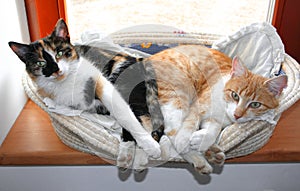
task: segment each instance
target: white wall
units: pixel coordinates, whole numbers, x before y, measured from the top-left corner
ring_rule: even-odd
[[[1,1],[0,12],[0,45],[1,49],[0,60],[0,145],[1,145],[6,136],[14,122],[17,117],[22,109],[27,100],[21,82],[21,78],[24,71],[25,66],[24,65],[11,50],[8,45],[8,41],[29,42],[29,36],[26,16],[24,2],[23,0],[17,0],[13,1]]]
[[[157,167],[149,169],[148,173],[138,175],[134,174],[120,174],[115,166],[71,166],[25,167],[0,167],[0,190],[3,191],[92,191],[184,191],[255,191],[294,191],[299,190],[300,185],[299,181],[300,163],[293,164],[226,164],[223,170],[217,174],[213,174],[210,176],[201,176],[197,174],[192,174],[193,170],[184,168],[165,168]]]

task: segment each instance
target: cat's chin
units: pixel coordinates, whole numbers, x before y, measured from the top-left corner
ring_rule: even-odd
[[[65,74],[57,74],[55,73],[51,75],[51,78],[57,81],[64,81],[67,77],[67,75]]]
[[[249,121],[252,120],[244,117],[237,119],[232,115],[228,114],[227,114],[227,116],[232,123],[238,123],[238,124],[240,123],[244,123]]]
[[[59,81],[64,81],[66,79],[66,75],[64,74],[65,75],[60,75],[56,77],[56,80]]]

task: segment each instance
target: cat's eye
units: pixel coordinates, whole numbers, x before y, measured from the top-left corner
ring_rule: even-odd
[[[63,55],[63,51],[59,51],[56,55],[56,57],[57,59],[62,57]]]
[[[46,66],[46,62],[42,61],[39,61],[35,64],[40,67],[45,67]]]
[[[239,100],[239,96],[236,92],[232,91],[231,96],[234,100],[238,102]]]
[[[250,103],[249,107],[254,108],[255,109],[260,107],[261,105],[261,103],[257,102],[253,102],[251,103]]]

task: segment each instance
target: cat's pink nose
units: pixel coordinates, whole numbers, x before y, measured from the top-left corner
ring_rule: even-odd
[[[235,119],[237,120],[242,117],[243,116],[241,116],[234,114]]]

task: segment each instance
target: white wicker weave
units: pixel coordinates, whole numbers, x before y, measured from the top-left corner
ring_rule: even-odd
[[[97,155],[110,160],[116,160],[119,147],[119,140],[111,134],[109,130],[103,127],[99,127],[99,125],[77,116],[73,117],[70,117],[49,112],[47,108],[38,94],[35,85],[25,72],[23,79],[23,85],[28,96],[40,107],[48,113],[52,121],[53,126],[58,136],[63,143],[77,150]],[[230,158],[247,155],[259,149],[267,143],[273,132],[275,125],[264,121],[252,121],[239,125],[232,125],[225,128],[219,138],[219,144],[226,154],[226,158]],[[165,33],[145,34],[125,34],[113,34],[112,37],[115,43],[123,44],[149,42],[158,43],[201,44],[210,44],[219,37],[212,35],[198,34],[194,34],[183,37],[179,37],[174,34]],[[281,113],[287,109],[300,98],[300,68],[298,63],[288,55],[285,55],[285,60],[283,64],[284,71],[288,76],[288,86],[284,91],[280,101],[280,105],[276,112],[276,120],[279,120]]]

